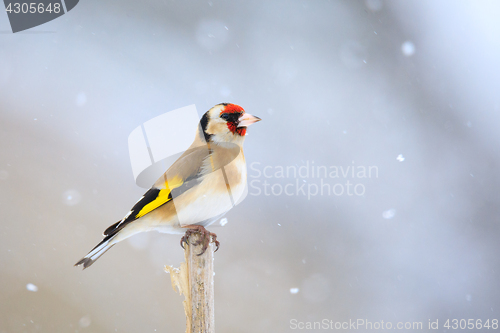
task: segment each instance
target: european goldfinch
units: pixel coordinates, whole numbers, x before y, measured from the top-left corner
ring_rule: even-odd
[[[219,246],[215,234],[209,232],[204,228],[216,221],[232,208],[243,195],[246,188],[247,171],[243,150],[243,144],[248,126],[261,119],[245,112],[243,108],[234,104],[223,103],[215,106],[205,113],[201,119],[193,143],[154,184],[133,207],[123,219],[107,228],[103,233],[104,239],[74,266],[83,265],[84,269],[90,266],[109,249],[117,243],[137,233],[154,230],[165,233],[180,234],[187,232],[181,240],[181,247],[191,233],[201,233],[200,241],[203,245],[202,253],[206,250],[211,239]]]

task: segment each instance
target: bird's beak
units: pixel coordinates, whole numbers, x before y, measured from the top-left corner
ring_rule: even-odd
[[[246,127],[252,124],[261,120],[260,118],[247,113],[244,113],[243,115],[239,117],[238,121],[239,121],[238,127]]]

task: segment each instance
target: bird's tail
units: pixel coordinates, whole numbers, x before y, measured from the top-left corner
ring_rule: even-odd
[[[113,242],[113,240],[117,234],[116,232],[112,234],[108,235],[83,258],[74,265],[77,266],[83,265],[83,269],[84,269],[90,266],[101,256],[117,242]]]

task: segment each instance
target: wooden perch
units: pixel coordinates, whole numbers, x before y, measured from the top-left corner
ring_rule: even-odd
[[[180,268],[174,268],[171,266],[165,266],[165,271],[171,274],[172,287],[186,297],[183,303],[186,317],[186,333],[214,333],[214,272],[213,265],[215,246],[212,242],[203,255],[198,256],[202,249],[202,245],[191,245],[199,239],[200,234],[194,234],[189,237],[189,244],[185,244],[185,258],[186,262],[181,264]]]

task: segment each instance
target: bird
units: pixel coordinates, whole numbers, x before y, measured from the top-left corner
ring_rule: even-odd
[[[168,169],[136,203],[124,218],[110,226],[103,233],[103,239],[84,257],[74,265],[87,268],[114,245],[140,232],[153,231],[174,234],[184,234],[180,242],[182,247],[187,243],[190,235],[197,232],[200,236],[195,245],[203,244],[200,255],[206,251],[211,241],[215,243],[217,252],[220,244],[216,235],[204,229],[226,214],[244,195],[246,188],[247,174],[246,163],[243,151],[243,145],[247,131],[247,127],[261,119],[246,112],[241,106],[230,103],[222,103],[214,106],[201,117],[193,143]]]

